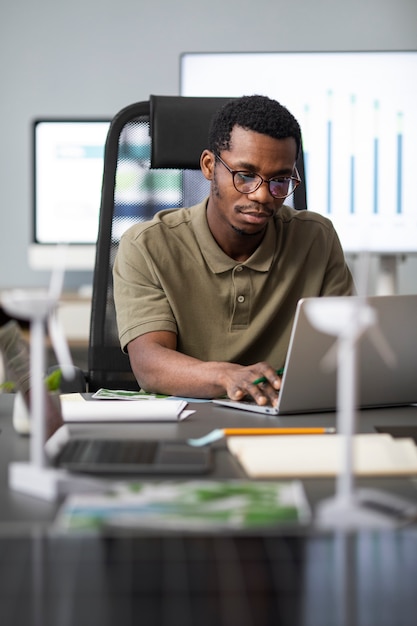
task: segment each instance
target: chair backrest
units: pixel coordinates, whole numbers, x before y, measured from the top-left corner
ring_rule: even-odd
[[[201,152],[207,145],[208,128],[213,113],[230,98],[199,98],[168,96],[151,96],[149,101],[134,103],[121,110],[112,120],[106,140],[101,203],[94,275],[88,359],[88,390],[94,391],[101,387],[109,388],[138,389],[127,355],[121,352],[117,331],[113,292],[112,269],[121,234],[133,223],[150,219],[158,211],[165,208],[192,206],[209,194],[209,184],[201,173],[199,164]],[[302,183],[294,193],[294,207],[301,209],[307,209],[305,187]],[[302,153],[296,165],[304,180],[304,161]]]

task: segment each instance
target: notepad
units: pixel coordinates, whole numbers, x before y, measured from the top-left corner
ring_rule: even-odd
[[[61,396],[62,415],[64,422],[92,422],[96,423],[105,422],[152,422],[179,421],[184,419],[190,415],[191,411],[183,411],[188,403],[184,401],[149,399],[132,400],[128,402],[117,400],[86,400],[78,393],[73,398],[71,394]]]
[[[343,435],[313,435],[300,436],[240,437],[231,437],[227,439],[228,448],[236,457],[248,475],[253,478],[292,477],[333,477],[340,471],[343,455]],[[384,434],[360,434],[354,436],[354,470],[356,475],[365,476],[400,476],[417,474],[417,448],[412,439],[396,439]]]

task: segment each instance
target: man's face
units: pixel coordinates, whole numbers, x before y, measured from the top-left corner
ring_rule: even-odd
[[[209,204],[210,224],[217,232],[220,227],[226,235],[231,228],[235,233],[251,236],[262,233],[273,215],[284,203],[285,199],[277,199],[272,196],[266,183],[262,183],[257,190],[248,194],[243,194],[235,189],[232,175],[224,165],[207,150],[202,157],[202,171],[212,182]],[[235,126],[231,134],[230,149],[222,151],[219,155],[232,170],[258,174],[265,180],[278,176],[292,176],[295,167],[297,149],[295,138],[277,139]]]

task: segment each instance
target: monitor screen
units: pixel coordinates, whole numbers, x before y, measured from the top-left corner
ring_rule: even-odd
[[[69,244],[67,257],[68,269],[92,270],[94,265],[103,172],[104,147],[110,123],[108,120],[88,119],[38,119],[33,122],[33,205],[32,236],[29,248],[29,265],[35,269],[50,269],[56,257],[55,245],[60,244]]]
[[[417,51],[394,52],[333,52],[183,53],[180,64],[181,96],[219,96],[234,97],[253,94],[263,94],[277,99],[295,115],[301,126],[305,158],[307,199],[308,209],[328,216],[334,223],[346,252],[369,251],[384,254],[417,252],[417,203],[415,191],[415,169],[417,136]]]

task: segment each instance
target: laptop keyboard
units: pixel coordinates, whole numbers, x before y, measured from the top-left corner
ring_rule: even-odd
[[[69,441],[66,445],[58,459],[58,465],[64,465],[69,462],[86,463],[92,464],[129,465],[142,464],[146,465],[153,462],[159,446],[158,442],[134,440],[100,440],[81,439]]]

